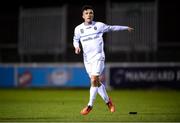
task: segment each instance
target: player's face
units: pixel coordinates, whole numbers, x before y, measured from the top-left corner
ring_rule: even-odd
[[[84,10],[83,13],[82,18],[83,16],[84,22],[88,24],[92,22],[94,17],[94,13],[92,9],[86,9],[88,10]]]

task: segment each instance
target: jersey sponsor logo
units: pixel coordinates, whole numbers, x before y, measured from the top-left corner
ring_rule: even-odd
[[[94,39],[92,37],[88,37],[88,38],[81,40],[84,41],[88,41]]]
[[[98,34],[97,36],[92,37],[88,37],[88,38],[81,40],[83,41],[87,41],[99,38]]]

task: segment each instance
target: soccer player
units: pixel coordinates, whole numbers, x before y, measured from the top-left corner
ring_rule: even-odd
[[[84,20],[84,22],[77,26],[76,27],[74,31],[73,44],[73,45],[75,49],[75,54],[79,54],[81,52],[80,43],[81,43],[83,51],[83,57],[85,68],[90,78],[91,84],[89,101],[86,107],[82,109],[80,113],[83,115],[86,115],[92,110],[94,101],[95,101],[97,93],[100,95],[107,105],[107,106],[110,111],[111,112],[115,112],[115,106],[112,102],[112,101],[108,96],[105,86],[101,83],[100,77],[103,71],[105,64],[105,57],[104,48],[103,35],[105,32],[116,31],[128,30],[130,32],[134,29],[127,26],[113,25],[108,25],[101,22],[97,22],[93,21],[94,17],[94,12],[92,6],[88,5],[86,5],[82,7],[82,17]]]

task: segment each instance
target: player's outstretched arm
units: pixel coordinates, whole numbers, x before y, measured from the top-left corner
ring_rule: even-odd
[[[130,32],[134,31],[134,28],[128,27],[128,31]]]
[[[79,47],[76,47],[75,50],[75,54],[80,54],[81,50]]]

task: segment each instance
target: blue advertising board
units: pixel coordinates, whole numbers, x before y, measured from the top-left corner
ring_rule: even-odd
[[[148,87],[161,87],[176,88],[180,88],[180,66],[124,66],[126,67],[120,66],[122,67],[110,67],[110,86],[111,86],[115,88],[132,88],[143,87],[141,88]]]
[[[5,66],[1,65],[3,66],[0,65],[0,87],[14,87],[15,86],[14,79],[14,67],[12,66]]]
[[[17,71],[18,81],[17,79],[18,87],[89,87],[90,84],[88,76],[84,68],[82,67],[74,67],[64,66],[66,67],[60,66],[54,66],[50,67],[44,66],[39,66],[35,67],[19,67]]]

